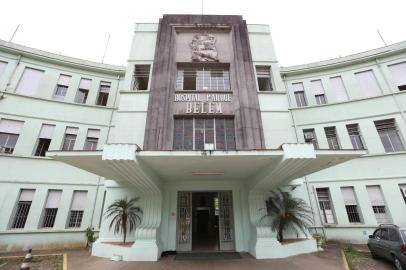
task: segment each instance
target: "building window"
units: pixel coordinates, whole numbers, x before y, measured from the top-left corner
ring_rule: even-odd
[[[62,150],[66,151],[73,150],[74,146],[77,136],[78,128],[72,127],[67,127],[65,133],[64,141],[63,143]]]
[[[208,65],[179,65],[178,69],[176,85],[176,90],[188,90],[211,91],[231,91],[230,82],[229,65],[211,64]]]
[[[374,121],[377,130],[383,145],[386,152],[390,152],[403,151],[405,150],[398,130],[396,124],[395,119],[388,119],[384,120]]]
[[[336,130],[336,127],[332,126],[334,127],[326,127],[324,128],[325,132],[329,147],[329,149],[336,150],[340,149],[340,146]]]
[[[96,105],[102,106],[106,106],[107,104],[108,99],[109,95],[110,87],[111,87],[111,83],[109,82],[103,82],[103,80],[100,84],[98,97],[97,100]]]
[[[149,82],[150,69],[150,65],[135,65],[134,70],[134,72],[132,84],[132,89],[137,91],[140,90],[148,90]]]
[[[47,199],[44,211],[44,214],[42,223],[42,227],[45,228],[52,228],[54,225],[59,206],[60,201],[62,192],[61,190],[49,190]]]
[[[326,104],[327,102],[323,85],[321,80],[314,80],[312,81],[311,82],[311,87],[313,91],[315,96],[316,102],[319,105]]]
[[[341,190],[346,210],[349,222],[352,223],[361,223],[361,220],[360,215],[358,209],[357,201],[355,195],[354,188],[352,187],[341,187]]]
[[[350,125],[346,125],[347,130],[350,137],[351,142],[353,146],[353,149],[357,150],[361,150],[365,149],[364,142],[363,144],[363,139],[360,132],[358,124],[348,124]]]
[[[403,185],[399,185],[400,191],[405,202],[406,204],[406,184],[401,184]]]
[[[84,147],[84,150],[91,151],[93,151],[97,149],[98,139],[99,141],[100,130],[96,129],[88,129],[87,135]]]
[[[320,213],[322,218],[322,222],[325,224],[334,224],[335,222],[332,206],[330,198],[329,189],[327,188],[317,188],[316,191],[320,209]]]
[[[372,70],[368,70],[366,71],[355,73],[355,75],[356,79],[365,97],[368,97],[377,96],[381,94],[381,90],[377,80]]]
[[[305,95],[303,83],[299,82],[301,83],[293,83],[292,85],[294,93],[294,94],[296,101],[297,107],[302,107],[307,106],[307,101]]]
[[[330,78],[331,85],[336,97],[336,100],[339,101],[346,101],[349,99],[348,96],[344,83],[340,75],[336,77],[334,77]]]
[[[56,88],[54,96],[55,99],[62,100],[65,98],[68,89],[71,76],[65,75],[60,75]]]
[[[34,96],[37,92],[39,85],[40,80],[44,72],[45,71],[39,70],[38,70],[26,67],[20,80],[17,86],[16,92],[20,94]]]
[[[0,153],[12,154],[16,145],[19,135],[21,132],[24,122],[4,119],[0,119]]]
[[[34,189],[22,189],[20,192],[19,199],[17,205],[13,222],[11,228],[24,228],[30,209],[34,195],[35,191]]]
[[[313,144],[315,150],[319,148],[318,145],[316,136],[315,131],[314,129],[307,129],[303,130],[303,131],[305,143],[308,143]]]
[[[174,121],[174,144],[173,148],[176,150],[235,150],[236,148],[235,139],[234,118],[176,118]]]
[[[87,194],[87,191],[74,191],[73,195],[72,204],[71,206],[68,224],[69,229],[70,228],[77,228],[81,227],[82,220],[84,212]]]
[[[366,186],[368,194],[372,207],[374,213],[378,224],[386,223],[390,223],[391,221],[388,215],[387,214],[386,208],[383,196],[381,190],[380,186]]]
[[[269,66],[256,66],[256,70],[258,86],[258,90],[261,91],[272,91],[273,89],[271,75],[271,67]]]
[[[56,125],[53,125],[43,124],[41,128],[41,129],[38,140],[36,149],[34,155],[37,156],[45,156],[46,152],[49,148],[54,130],[55,126]]]
[[[1,61],[0,61],[0,77],[6,68],[7,64],[7,62]]]
[[[91,86],[92,80],[88,79],[81,78],[81,79],[78,90],[76,94],[74,102],[84,104],[86,103],[89,92]]]
[[[395,84],[399,90],[400,91],[402,91],[406,90],[406,62],[401,62],[403,63],[399,63],[392,65],[388,66],[389,69],[394,80]]]

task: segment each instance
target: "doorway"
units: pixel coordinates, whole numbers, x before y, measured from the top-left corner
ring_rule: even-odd
[[[177,246],[177,251],[225,251],[234,250],[234,231],[233,220],[232,195],[231,191],[185,192],[178,192]]]

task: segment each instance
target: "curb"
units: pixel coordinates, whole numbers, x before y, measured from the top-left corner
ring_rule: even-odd
[[[33,257],[37,257],[52,256],[58,256],[62,255],[63,257],[63,270],[68,270],[67,265],[67,254],[65,253],[58,253],[54,254],[43,254],[33,255]],[[0,258],[5,259],[20,258],[24,258],[24,256],[0,256]]]
[[[341,252],[343,260],[344,269],[346,270],[350,270],[345,254],[342,248],[341,251]]]

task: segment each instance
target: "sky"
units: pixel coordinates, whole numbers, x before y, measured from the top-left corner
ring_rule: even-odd
[[[243,15],[248,24],[269,24],[280,66],[290,66],[334,58],[385,46],[377,32],[379,30],[387,44],[390,44],[406,40],[406,22],[404,18],[406,7],[406,0],[281,0],[277,1],[273,0],[203,0],[203,14]],[[104,63],[126,66],[135,22],[157,22],[163,14],[202,14],[202,0],[118,0],[114,1],[100,0],[5,0],[1,5],[2,13],[0,17],[0,39],[8,41],[19,24],[20,26],[14,37],[13,42],[27,46],[63,55],[101,62],[108,37],[110,35]]]

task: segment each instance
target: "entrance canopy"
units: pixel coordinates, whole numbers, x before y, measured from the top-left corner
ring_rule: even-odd
[[[366,151],[344,150],[315,150],[311,144],[283,144],[281,149],[273,150],[227,151],[141,151],[136,145],[122,144],[109,144],[104,146],[103,151],[51,151],[46,154],[54,159],[121,183],[133,184],[141,188],[159,188],[162,182],[206,180],[216,180],[245,181],[250,188],[273,188],[309,174],[350,160],[364,155]]]

